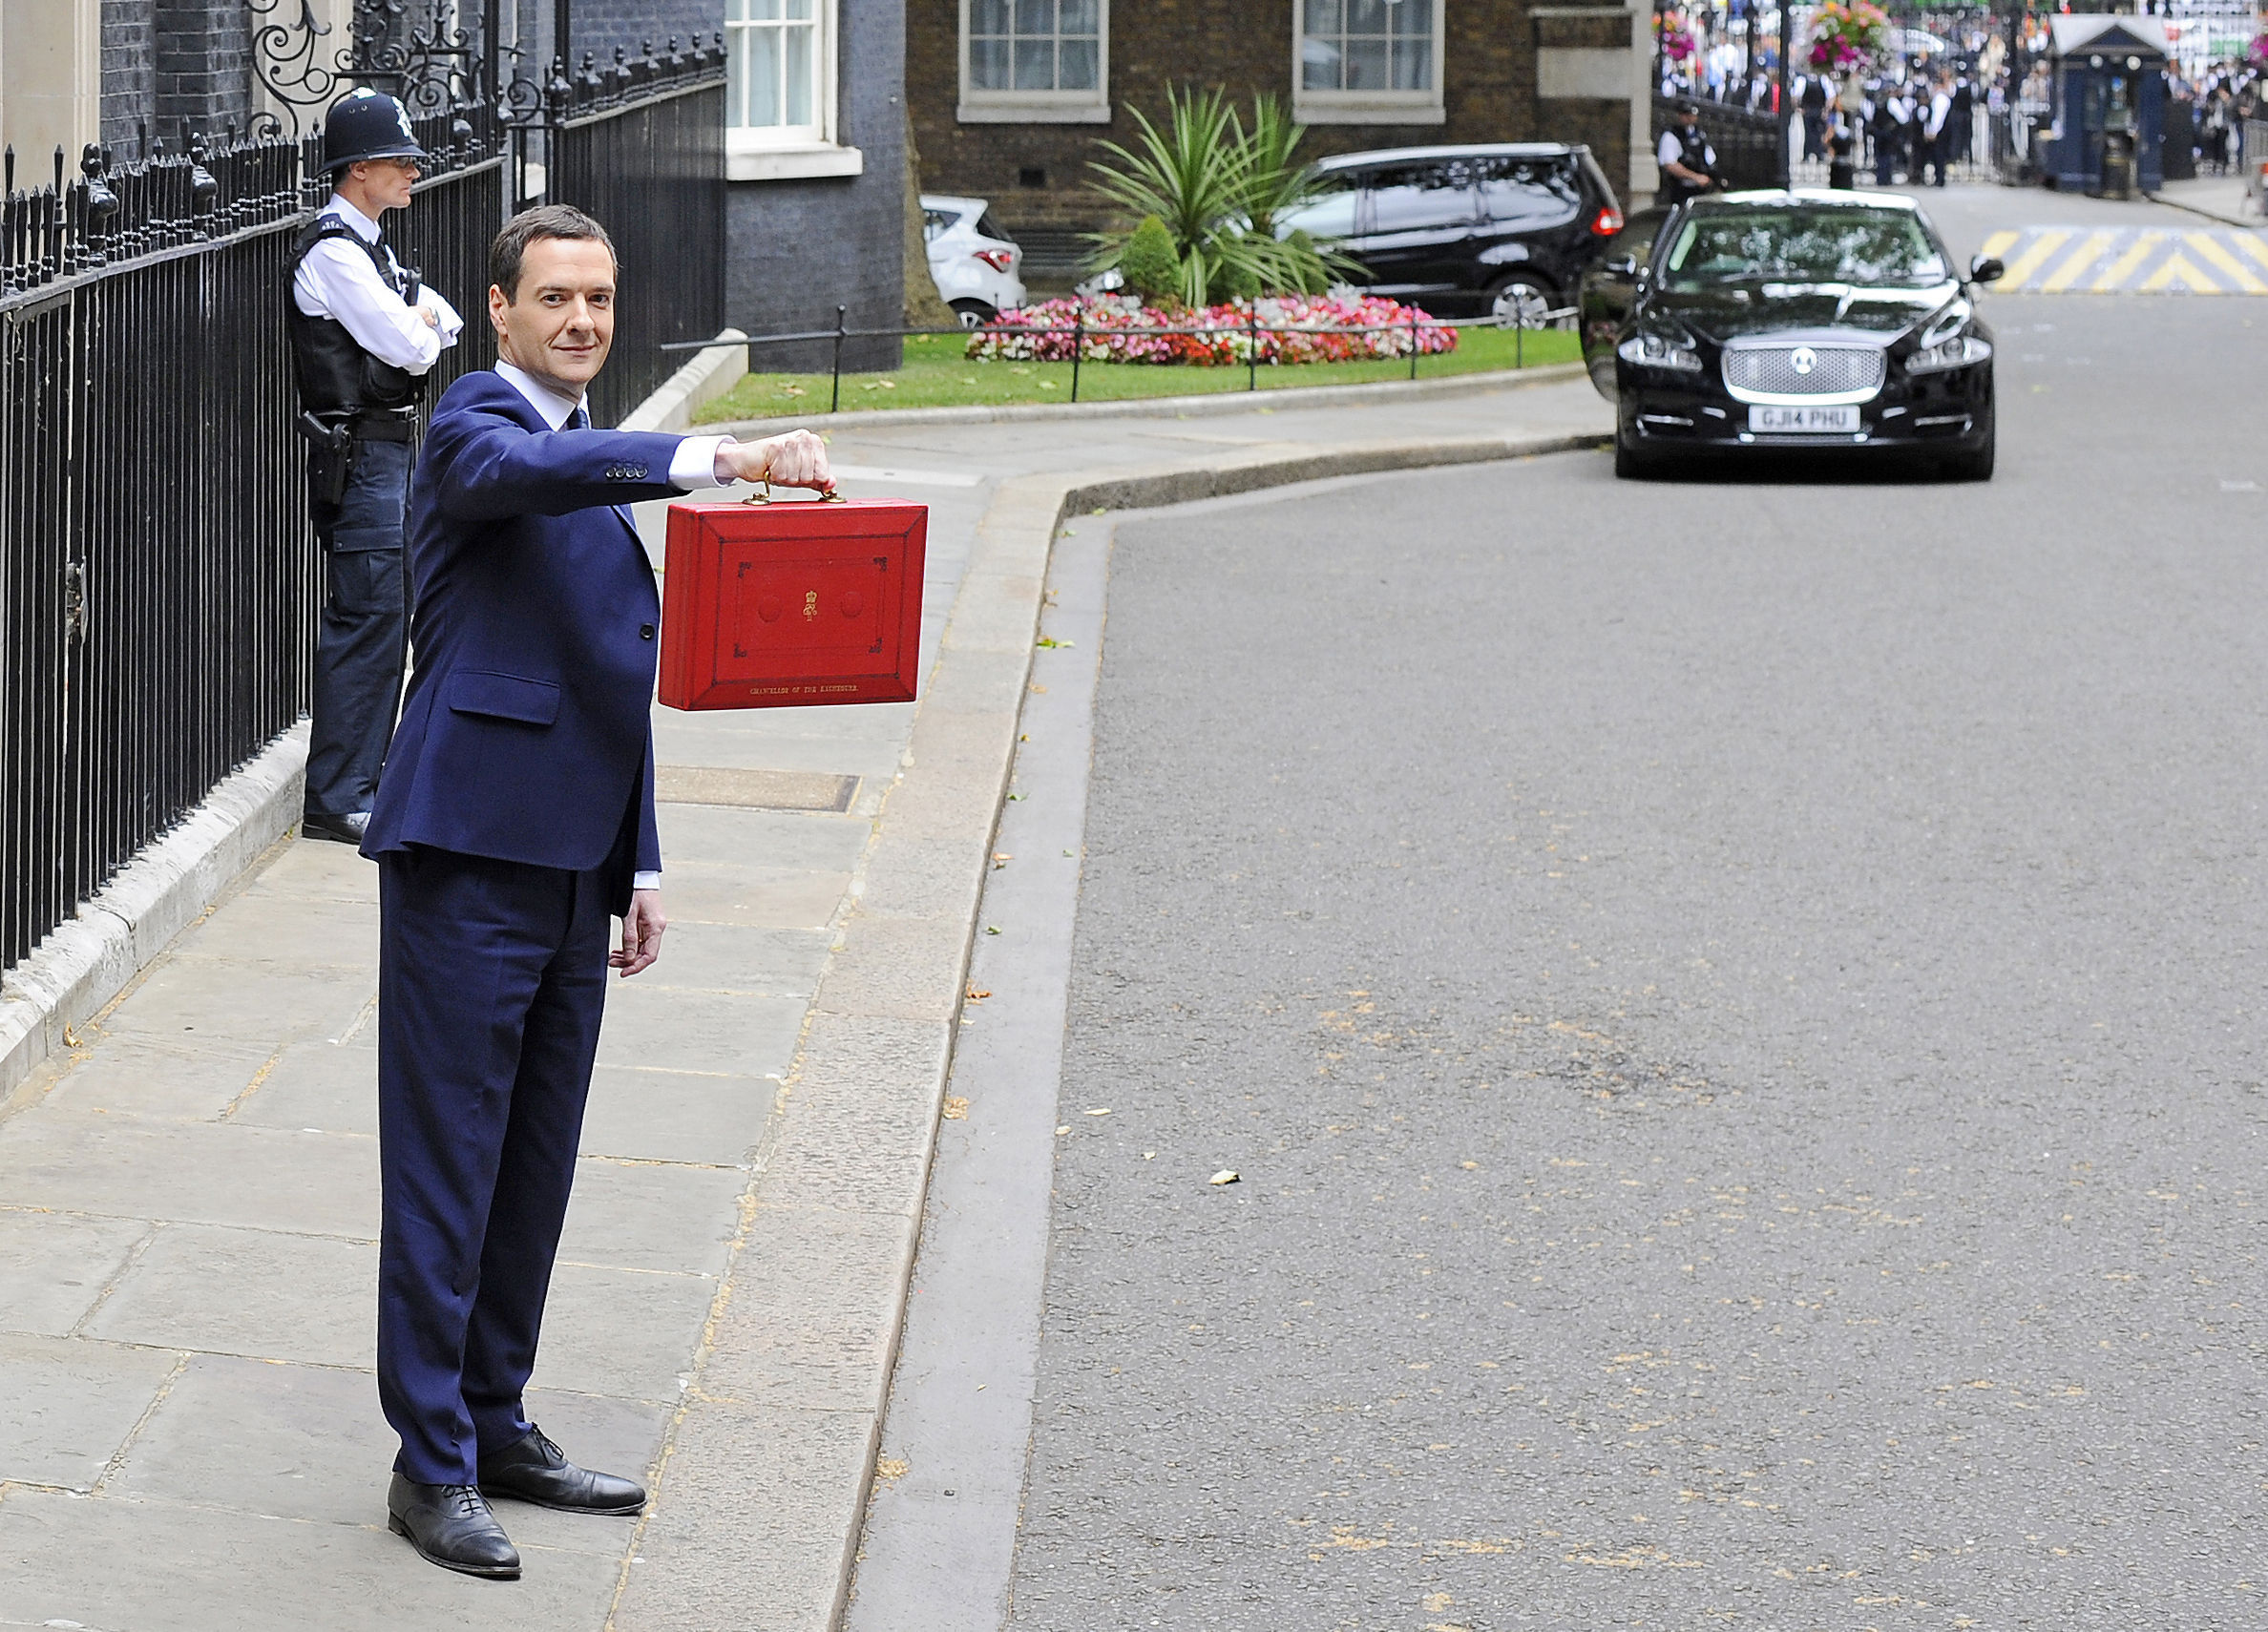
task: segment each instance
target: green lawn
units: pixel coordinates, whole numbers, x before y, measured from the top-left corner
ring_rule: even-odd
[[[844,374],[840,400],[843,409],[1060,402],[1070,400],[1072,366],[1069,363],[969,362],[963,354],[964,342],[955,336],[914,336],[905,341],[904,366],[891,373]],[[1576,334],[1563,330],[1532,330],[1522,335],[1490,326],[1461,328],[1456,351],[1418,359],[1418,379],[1476,372],[1576,361],[1580,355]],[[1082,363],[1080,366],[1079,399],[1100,401],[1246,390],[1246,368]],[[829,374],[748,374],[730,393],[699,410],[703,423],[827,413],[831,382]],[[1407,358],[1352,363],[1261,366],[1256,372],[1261,390],[1410,378]]]

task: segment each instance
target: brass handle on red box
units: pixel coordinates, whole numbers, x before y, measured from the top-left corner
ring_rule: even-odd
[[[771,485],[767,480],[758,479],[761,492],[752,493],[742,502],[748,504],[766,504],[771,502]],[[846,498],[830,486],[822,492],[818,503],[847,503]]]

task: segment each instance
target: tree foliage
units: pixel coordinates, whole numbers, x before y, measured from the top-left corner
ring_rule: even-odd
[[[1092,189],[1136,226],[1092,235],[1097,268],[1118,267],[1134,291],[1195,305],[1269,293],[1318,293],[1355,268],[1351,259],[1296,232],[1278,238],[1278,222],[1320,193],[1314,168],[1295,157],[1305,128],[1289,118],[1273,96],[1256,97],[1250,130],[1219,90],[1182,93],[1169,88],[1164,128],[1135,109],[1138,138],[1133,149],[1103,141],[1106,159],[1094,161]],[[1176,270],[1169,288],[1141,288],[1126,262],[1152,219],[1163,232]],[[1143,247],[1143,281],[1154,282],[1154,239]]]

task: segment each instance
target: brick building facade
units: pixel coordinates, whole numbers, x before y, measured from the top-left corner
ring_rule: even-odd
[[[1643,128],[1633,150],[1633,105],[1644,119],[1649,11],[1609,0],[1057,0],[1057,79],[1075,83],[1052,97],[1023,90],[989,91],[1004,74],[980,60],[987,50],[1002,51],[1006,79],[1036,84],[1045,76],[1044,41],[1008,32],[1028,25],[988,9],[996,0],[907,0],[907,87],[927,191],[988,198],[1001,224],[1020,239],[1038,277],[1061,276],[1104,211],[1085,189],[1099,139],[1134,144],[1133,108],[1162,122],[1167,87],[1221,87],[1242,105],[1263,91],[1292,103],[1308,127],[1307,155],[1449,142],[1559,140],[1587,143],[1627,201],[1655,186]],[[1314,89],[1337,53],[1352,57],[1367,43],[1391,88],[1376,94]],[[1417,19],[1409,40],[1357,42],[1350,32],[1387,17]]]
[[[228,126],[243,128],[256,105],[251,63],[252,17],[243,0],[100,0],[100,139],[122,156],[132,155],[141,131],[179,151],[193,133],[219,133]]]

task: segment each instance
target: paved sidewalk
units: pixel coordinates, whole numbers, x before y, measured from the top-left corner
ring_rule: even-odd
[[[2231,174],[2218,177],[2203,176],[2188,180],[2166,182],[2153,198],[2159,201],[2192,213],[2232,224],[2257,229],[2267,224],[2246,193],[2243,178],[2233,170]]]
[[[373,1389],[375,904],[373,869],[344,846],[281,845],[33,1083],[0,1127],[0,1624],[167,1632],[177,1628],[825,1628],[833,1622],[868,1475],[975,910],[1024,685],[1046,549],[1066,492],[1156,493],[1168,467],[1201,492],[1327,473],[1339,450],[1409,464],[1489,454],[1481,440],[1597,436],[1611,421],[1586,383],[1569,380],[1466,396],[1204,417],[842,428],[832,447],[849,492],[896,492],[933,504],[922,704],[656,718],[670,934],[659,967],[612,990],[578,1178],[532,1400],[534,1415],[580,1460],[653,1478],[655,1509],[640,1525],[503,1508],[527,1564],[519,1584],[474,1582],[424,1565],[384,1529],[383,1485],[392,1451]]]

